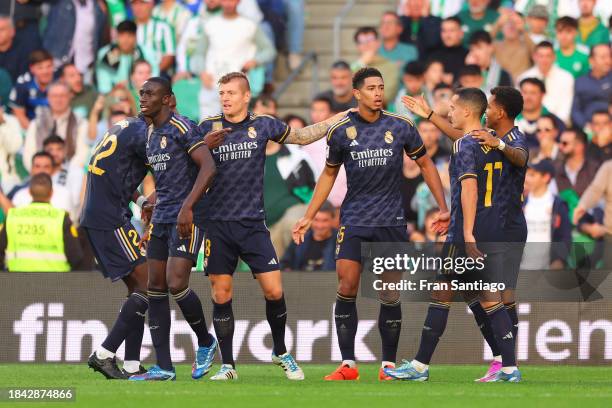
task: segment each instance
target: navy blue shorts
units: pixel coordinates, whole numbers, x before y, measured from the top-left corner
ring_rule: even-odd
[[[150,224],[150,238],[147,249],[147,257],[151,259],[166,261],[170,257],[177,257],[189,259],[196,263],[199,250],[202,244],[203,236],[202,230],[194,224],[192,224],[191,235],[189,238],[181,239],[179,237],[176,223]]]
[[[123,278],[131,273],[136,266],[146,261],[145,255],[139,248],[140,236],[129,220],[126,224],[114,230],[101,230],[83,227],[90,243],[98,264],[105,278],[110,278],[113,282]]]
[[[270,234],[264,221],[250,221],[246,220],[236,221],[227,221],[207,220],[204,225],[206,234],[204,245],[205,259],[204,264],[206,274],[233,274],[237,267],[238,259],[241,258],[249,267],[253,274],[268,272],[279,270],[279,262],[270,238]]]
[[[441,256],[443,265],[453,266],[450,268],[440,270],[437,277],[439,280],[448,281],[455,279],[461,282],[473,282],[481,280],[487,283],[504,283],[504,278],[505,270],[504,266],[505,254],[505,243],[477,243],[477,248],[486,256],[479,260],[468,260],[464,243],[454,243],[448,241],[444,243]],[[453,259],[452,264],[448,259]]]
[[[406,226],[371,227],[357,226],[341,226],[337,234],[335,256],[336,260],[343,259],[351,260],[362,263],[363,261],[361,246],[361,242],[380,243],[409,242],[409,239]]]

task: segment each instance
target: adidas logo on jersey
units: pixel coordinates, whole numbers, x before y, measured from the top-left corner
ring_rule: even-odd
[[[268,264],[270,265],[274,265],[278,264],[275,258],[272,258],[269,262]]]
[[[181,245],[181,246],[177,248],[177,251],[187,252],[186,249],[185,245]]]
[[[355,140],[353,140],[350,144],[349,146],[352,147],[357,146],[360,144]]]

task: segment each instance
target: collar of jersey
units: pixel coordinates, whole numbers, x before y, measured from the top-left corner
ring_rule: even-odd
[[[252,112],[248,111],[247,110],[247,115],[245,119],[240,122],[235,123],[233,122],[229,122],[225,117],[223,113],[221,118],[224,125],[226,127],[234,128],[241,127],[245,125],[249,122],[250,122],[253,116],[254,116]]]
[[[364,119],[359,113],[360,112],[350,112],[348,116],[352,118],[350,119],[354,119],[357,123],[364,124],[375,124],[379,123],[382,119],[383,115],[383,110],[381,110],[378,119],[373,122],[370,122]]]
[[[168,118],[161,126],[156,128],[154,126],[153,131],[155,132],[159,131],[165,128],[169,125],[171,119],[175,117],[177,115],[173,112],[172,111]]]

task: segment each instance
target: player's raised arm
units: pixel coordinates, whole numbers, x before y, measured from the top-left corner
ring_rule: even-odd
[[[500,139],[500,138],[483,129],[471,131],[470,134],[474,139],[478,139],[480,144],[496,149],[500,150],[503,154],[510,162],[513,165],[519,167],[524,167],[527,165],[528,157],[528,153],[523,149],[518,147],[514,147],[507,144]]]
[[[340,169],[340,165],[334,166],[326,165],[321,174],[316,184],[312,198],[305,214],[295,225],[292,231],[293,240],[298,245],[304,242],[304,236],[309,229],[316,214],[327,199],[332,189]]]
[[[195,204],[209,187],[216,172],[216,167],[212,156],[207,146],[202,144],[190,151],[190,156],[199,169],[198,174],[191,191],[184,201],[177,218],[177,226],[179,237],[184,238],[189,237],[191,233],[191,227],[193,223],[193,207]]]
[[[351,109],[338,113],[326,120],[300,129],[291,129],[284,143],[289,144],[308,145],[324,137],[331,126],[337,123],[349,113]]]
[[[419,158],[416,161],[420,168],[424,179],[432,194],[440,210],[437,218],[434,224],[434,228],[437,233],[443,234],[447,232],[450,219],[450,214],[446,204],[442,183],[438,171],[430,157],[428,155],[424,155]]]
[[[462,131],[454,128],[447,119],[435,113],[435,111],[428,105],[423,96],[414,97],[406,95],[402,97],[402,102],[407,109],[424,119],[428,120],[433,123],[436,127],[446,135],[453,141],[463,137]]]

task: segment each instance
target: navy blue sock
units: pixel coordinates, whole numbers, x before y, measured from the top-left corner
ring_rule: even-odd
[[[142,333],[142,326],[144,323],[144,317],[149,304],[146,295],[134,291],[126,300],[122,306],[118,316],[110,332],[102,344],[105,349],[112,352],[116,352],[122,342],[128,338],[129,334],[140,324]],[[126,341],[126,356],[128,353]],[[140,351],[140,345],[138,348],[138,356]]]
[[[355,360],[355,338],[357,330],[358,322],[356,303],[356,297],[348,297],[337,294],[337,296],[334,315],[339,346],[343,360]]]
[[[213,323],[219,346],[221,353],[223,364],[229,364],[235,367],[233,353],[234,317],[232,307],[232,299],[227,302],[222,304],[215,303],[213,300]]]
[[[490,320],[487,315],[485,311],[478,300],[474,300],[468,305],[471,310],[472,311],[477,324],[484,338],[491,349],[493,356],[498,356],[502,354],[497,343],[497,341],[494,335]]]
[[[149,326],[153,344],[156,352],[157,365],[164,370],[173,370],[169,342],[171,322],[169,300],[168,293],[161,290],[153,289],[148,290],[149,304]]]
[[[439,341],[445,330],[447,323],[450,307],[450,303],[444,302],[432,301],[429,306],[426,318],[423,327],[419,349],[416,355],[415,359],[421,363],[425,364],[429,364]]]
[[[149,304],[147,298],[146,307],[142,310],[137,312],[131,325],[131,329],[125,340],[125,361],[140,361],[140,354],[143,336],[146,311]],[[140,295],[146,299],[146,295]]]
[[[518,316],[516,308],[516,302],[511,302],[513,303],[509,303],[505,304],[505,306],[512,323],[512,333],[516,342],[518,331]]]
[[[486,312],[491,322],[491,325],[500,349],[502,358],[502,366],[507,367],[516,366],[515,349],[515,338],[512,332],[512,323],[507,311],[503,304],[504,303],[498,303],[493,306],[485,309]]]
[[[266,299],[266,314],[267,320],[270,326],[273,340],[273,353],[278,356],[285,354],[287,351],[285,343],[285,332],[287,317],[287,312],[284,294],[279,300],[270,300]]]
[[[188,287],[187,288],[172,296],[180,308],[184,317],[198,338],[198,345],[201,347],[210,347],[213,343],[213,337],[209,334],[203,311],[202,305],[199,298],[196,293]]]
[[[378,320],[378,326],[382,344],[382,361],[395,362],[401,330],[402,316],[401,302],[399,300],[389,303],[381,302]]]

